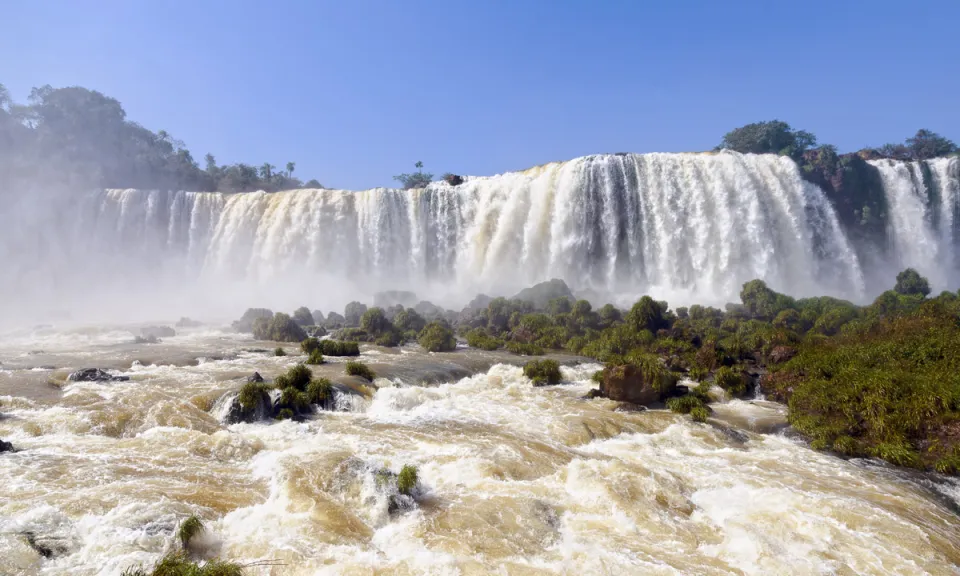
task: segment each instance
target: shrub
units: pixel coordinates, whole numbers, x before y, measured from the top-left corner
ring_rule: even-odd
[[[732,368],[724,366],[717,370],[714,377],[715,384],[733,395],[738,396],[745,394],[749,387],[749,381],[745,375]]]
[[[346,374],[354,376],[358,376],[366,379],[372,381],[375,379],[376,375],[366,364],[356,361],[348,361],[346,364]]]
[[[397,484],[399,493],[410,496],[418,483],[418,471],[416,467],[408,464],[403,466],[397,478]]]
[[[246,310],[240,319],[232,324],[235,329],[241,332],[252,332],[253,323],[258,319],[261,318],[268,320],[272,318],[274,314],[270,309],[251,308]]]
[[[282,408],[278,413],[276,418],[279,420],[286,420],[294,418],[295,414],[292,410],[287,408]]]
[[[307,385],[312,378],[312,372],[303,364],[298,364],[288,369],[286,373],[279,376],[275,379],[275,385],[277,389],[293,388],[297,390],[305,390]]]
[[[391,327],[391,329],[383,333],[377,338],[375,343],[379,346],[388,347],[395,347],[400,345],[403,340],[403,335],[399,332]]]
[[[292,387],[287,387],[282,390],[279,405],[283,408],[291,410],[294,414],[308,410],[310,405],[310,399],[306,392],[297,389]]]
[[[669,398],[666,403],[667,408],[676,413],[687,414],[696,408],[704,408],[705,406],[704,401],[697,396],[689,394],[678,397]]]
[[[495,350],[499,348],[503,345],[502,341],[488,334],[486,330],[482,328],[475,328],[466,333],[466,338],[467,342],[470,347],[485,350]]]
[[[319,340],[319,349],[322,354],[326,356],[358,356],[360,353],[359,348],[359,344],[355,342],[332,340]]]
[[[442,179],[446,182],[452,186],[457,186],[463,183],[464,179],[459,175],[447,172],[449,173],[443,174]]]
[[[301,307],[293,312],[292,318],[298,325],[303,326],[309,326],[314,324],[314,319],[312,314],[307,307]]]
[[[418,334],[426,325],[426,320],[412,308],[407,308],[399,313],[393,318],[393,323],[396,329],[404,333],[412,331]]]
[[[582,336],[576,336],[569,339],[564,346],[565,349],[575,354],[580,354],[583,349],[584,349],[588,342],[586,338]]]
[[[709,373],[708,369],[698,366],[694,366],[689,370],[688,375],[691,379],[697,382],[703,382]]]
[[[378,307],[373,307],[366,310],[362,315],[360,319],[360,328],[372,336],[376,336],[385,330],[389,329],[391,325],[387,319],[382,309]]]
[[[282,347],[277,347],[274,351],[274,356],[277,357],[283,357],[287,355],[285,351]]]
[[[241,407],[246,410],[254,410],[258,404],[269,405],[270,400],[268,392],[269,388],[266,384],[259,382],[248,382],[242,386],[238,395],[238,400]]]
[[[532,380],[534,386],[541,386],[549,384],[556,384],[560,382],[561,376],[559,365],[555,360],[548,359],[529,361],[523,368],[524,375]]]
[[[196,536],[204,532],[205,530],[205,526],[201,519],[195,515],[192,515],[180,523],[177,532],[177,537],[184,549],[188,548],[190,541]]]
[[[708,418],[710,413],[708,408],[704,406],[698,406],[691,409],[690,414],[693,421],[698,422],[706,422]]]
[[[325,363],[323,355],[319,350],[313,350],[310,354],[305,364],[314,365],[320,365]]]
[[[542,348],[534,344],[522,343],[520,342],[510,341],[505,344],[506,349],[511,352],[518,355],[534,356],[543,355],[544,351]]]
[[[300,342],[301,351],[305,354],[309,355],[315,351],[321,350],[320,339],[313,337],[309,337]]]
[[[185,551],[171,553],[165,556],[148,572],[141,566],[128,568],[122,572],[120,576],[242,576],[246,573],[243,566],[239,564],[216,559],[208,560],[202,565],[191,560]]]
[[[435,321],[427,325],[420,333],[418,337],[418,343],[426,350],[433,352],[444,352],[456,350],[456,342],[453,332],[441,323]]]
[[[314,404],[323,404],[327,399],[331,399],[333,396],[333,388],[330,380],[324,378],[320,378],[311,381],[308,386],[306,391],[310,402]]]
[[[284,342],[302,342],[307,336],[303,329],[289,316],[282,313],[278,313],[270,319],[262,318],[257,318],[253,323],[252,331],[255,338],[261,340],[266,340]]]

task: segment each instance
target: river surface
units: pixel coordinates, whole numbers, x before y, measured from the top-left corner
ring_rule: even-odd
[[[712,418],[704,425],[662,410],[631,411],[605,399],[584,400],[597,365],[566,356],[562,386],[535,388],[523,377],[518,356],[469,350],[429,355],[413,345],[398,351],[365,346],[362,357],[380,376],[371,386],[343,375],[343,359],[332,358],[316,371],[367,393],[337,399],[341,411],[319,413],[310,420],[223,425],[217,417],[217,398],[237,389],[255,369],[269,379],[305,358],[290,344],[287,357],[272,357],[273,344],[208,326],[187,330],[158,344],[134,344],[130,326],[31,329],[0,335],[0,438],[13,442],[19,452],[0,454],[0,574],[113,575],[134,564],[149,565],[171,549],[176,522],[196,513],[208,524],[200,552],[242,562],[272,561],[272,565],[251,568],[250,574],[520,574],[892,574],[960,574],[959,484],[937,475],[902,472],[870,460],[845,460],[812,451],[785,429],[785,407],[758,399],[715,404]],[[418,504],[391,512],[388,491],[377,479],[377,470],[399,471],[405,463],[419,467]],[[130,377],[128,382],[66,383],[66,374],[81,367],[102,367]],[[27,533],[53,553],[45,559],[28,543]]]

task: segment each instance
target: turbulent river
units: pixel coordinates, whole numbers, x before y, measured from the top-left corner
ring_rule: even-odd
[[[784,430],[784,407],[759,399],[718,404],[705,425],[662,410],[620,411],[610,400],[584,400],[595,365],[564,357],[562,386],[533,388],[513,356],[469,350],[430,355],[413,346],[399,352],[365,346],[361,358],[380,374],[367,398],[339,398],[340,411],[321,412],[307,421],[223,425],[217,417],[217,399],[238,387],[255,370],[270,378],[304,357],[266,355],[274,345],[215,328],[195,328],[153,345],[134,344],[128,326],[33,329],[6,334],[0,340],[0,434],[20,451],[0,455],[0,574],[116,574],[134,563],[150,564],[170,549],[176,522],[194,513],[207,521],[206,552],[242,562],[275,561],[276,565],[252,569],[252,574],[960,574],[960,526],[957,514],[958,484],[939,476],[907,473],[867,460],[847,461],[811,450]],[[375,472],[383,467],[396,472],[406,463],[420,468],[420,500],[415,507],[392,512]],[[131,377],[128,382],[64,383],[70,369],[96,365]],[[341,358],[316,371],[346,382]],[[45,560],[29,544],[25,532],[54,553]]]

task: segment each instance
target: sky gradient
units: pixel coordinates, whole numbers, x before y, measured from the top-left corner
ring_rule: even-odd
[[[0,81],[22,102],[34,85],[85,86],[119,99],[130,118],[155,131],[163,128],[184,142],[198,160],[211,151],[220,163],[296,163],[298,177],[316,178],[328,187],[355,189],[392,185],[391,175],[412,170],[414,161],[422,160],[427,171],[487,175],[599,152],[695,151],[714,147],[726,131],[749,122],[779,118],[847,151],[904,139],[923,126],[960,141],[960,45],[957,41],[960,0],[771,2],[651,1],[351,0],[347,2],[248,1],[6,0],[0,22]]]

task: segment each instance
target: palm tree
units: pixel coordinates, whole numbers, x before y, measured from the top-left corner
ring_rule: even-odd
[[[268,182],[272,179],[274,166],[268,163],[264,163],[260,168],[260,177]]]
[[[295,168],[295,163],[293,162],[289,162],[286,164],[287,176],[288,178],[291,177],[293,172]]]

